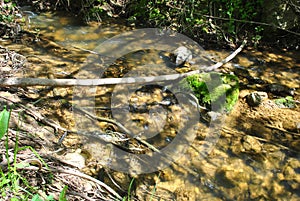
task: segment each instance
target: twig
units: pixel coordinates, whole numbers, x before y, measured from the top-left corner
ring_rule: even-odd
[[[285,150],[290,150],[288,151],[296,152],[296,151],[290,148],[278,143],[262,138],[256,136],[250,135],[254,138],[262,142],[269,143],[277,146]],[[223,127],[222,130],[224,132],[227,134],[233,135],[235,134],[243,136],[247,136],[248,134],[242,132],[236,131],[233,130],[229,128]]]
[[[134,136],[130,130],[129,130],[120,123],[112,119],[104,118],[105,117],[100,117],[96,116],[85,110],[81,108],[75,106],[74,108],[81,111],[82,112],[86,114],[92,118],[97,120],[102,121],[108,122],[113,124],[120,128],[122,131],[130,135],[131,136],[139,142],[143,144],[155,152],[160,152],[159,150],[152,145],[137,136],[138,137],[133,137]]]
[[[40,113],[34,111],[30,108],[21,104],[11,100],[3,96],[0,96],[0,98],[5,99],[5,100],[10,102],[24,109],[26,113],[33,117],[34,117],[34,119],[40,122],[41,122],[46,125],[50,126],[54,128],[56,132],[59,130],[61,130],[67,132],[73,132],[62,127],[58,124],[49,120],[41,115]]]
[[[268,128],[273,129],[286,133],[297,136],[300,136],[300,134],[294,132],[288,131],[284,129],[279,128],[269,125],[264,125]]]
[[[241,52],[245,46],[247,42],[246,38],[242,43],[238,49],[237,49],[231,54],[223,60],[222,61],[215,64],[209,67],[205,68],[205,71],[209,72],[215,70],[220,67],[222,66],[234,58],[237,54]],[[190,75],[195,74],[197,73],[193,73],[196,71],[192,71],[185,74]]]
[[[78,196],[86,200],[91,201],[95,201],[97,200],[88,197],[82,193],[74,192],[69,192],[70,195]]]
[[[120,123],[112,119],[107,118],[103,117],[99,117],[87,111],[86,110],[76,106],[77,105],[73,105],[73,108],[82,112],[86,114],[92,118],[98,120],[98,121],[102,121],[106,122],[111,123],[119,127],[122,131],[126,133],[131,134],[131,132]]]
[[[75,107],[75,108],[80,110],[81,111],[85,113],[92,118],[102,121],[101,120],[107,121],[114,124],[120,128],[122,130],[131,136],[133,136],[133,134],[121,124],[118,122],[117,122],[114,120],[101,117],[98,117],[81,108]],[[151,144],[147,142],[148,141],[142,139],[138,136],[136,136],[132,137],[140,143],[146,146],[153,151],[158,153],[162,155],[166,160],[170,160],[168,157],[169,156],[164,155],[162,152]],[[199,175],[199,174],[190,168],[183,166],[176,162],[177,161],[170,161],[172,162],[178,166],[186,170],[190,173],[196,177],[200,176]]]
[[[282,30],[295,35],[300,36],[300,33],[288,30],[275,25],[276,24],[270,24],[262,22],[252,21],[246,20],[242,20],[231,18],[218,17],[209,15],[201,15],[207,18],[217,19],[221,20],[232,21],[245,23],[252,24],[262,25],[265,26],[274,27],[274,28]]]
[[[209,72],[215,70],[231,60],[239,53],[240,53],[248,41],[244,40],[240,47],[222,61],[210,66],[206,67],[201,67],[201,69],[195,70],[187,73],[179,74],[173,74],[157,76],[138,77],[116,78],[91,79],[54,79],[32,78],[4,78],[0,79],[0,87],[11,86],[25,87],[30,86],[66,86],[94,86],[107,85],[122,84],[145,83],[149,83],[163,81],[171,81],[184,78],[190,75],[197,74],[203,72]]]
[[[80,132],[76,131],[72,131],[62,127],[56,123],[54,122],[52,122],[44,117],[40,114],[35,112],[29,108],[21,104],[8,99],[6,97],[0,96],[0,98],[2,98],[17,105],[25,110],[29,115],[33,116],[36,120],[41,122],[49,126],[53,127],[56,131],[56,132],[59,130],[65,131],[65,132],[61,138],[59,140],[58,144],[61,144],[67,134],[68,133],[72,133],[83,134]],[[112,119],[101,117],[96,116],[81,108],[75,106],[74,108],[84,113],[85,113],[92,118],[101,121],[103,121],[111,123],[117,126],[124,132],[132,136],[133,136],[131,132],[120,123]],[[152,150],[156,152],[159,152],[159,150],[144,140],[138,137],[137,137],[133,139],[135,139],[139,142],[145,145]]]
[[[34,112],[29,108],[20,104],[10,100],[5,97],[0,96],[0,98],[2,98],[15,104],[21,107],[27,111],[28,111],[31,116],[32,114],[34,118],[39,121],[39,120],[48,125],[55,128],[55,129],[59,129],[68,133],[70,133],[85,134],[77,131],[71,131],[66,129],[55,123],[51,122],[44,117],[43,117],[39,114]],[[132,133],[121,124],[120,123],[115,121],[115,120],[110,119],[101,117],[98,117],[92,114],[85,110],[80,108],[80,110],[88,115],[92,118],[102,121],[106,121],[114,124],[120,128],[122,130],[128,134],[132,136],[133,136]],[[165,158],[167,160],[171,160],[166,156],[164,156],[162,152],[158,149],[146,141],[137,136],[133,138],[137,140],[137,141],[146,146],[153,151],[162,154]],[[181,165],[176,162],[173,163],[186,170],[190,173],[196,177],[200,176],[198,174],[198,173],[191,169],[187,167],[185,167]],[[60,141],[64,140],[63,139],[63,138],[59,140]],[[76,108],[76,107],[74,108],[79,109],[78,107]],[[65,132],[64,136],[66,134]],[[104,139],[103,139],[104,141],[106,140]]]
[[[50,168],[51,171],[56,172],[64,173],[76,176],[92,181],[97,184],[98,184],[103,187],[109,192],[115,196],[119,199],[122,200],[122,197],[115,191],[110,187],[104,183],[94,178],[79,171],[73,170],[69,170],[54,168]]]
[[[62,173],[72,175],[86,179],[91,181],[99,185],[104,188],[109,192],[115,196],[120,200],[122,200],[122,197],[115,191],[110,187],[104,183],[94,178],[79,171],[75,170],[68,170],[59,168],[55,168],[51,167],[52,168],[47,169],[43,167],[42,170],[47,171]],[[39,169],[40,168],[35,166],[31,166],[29,167],[19,168],[26,170],[26,169],[38,171]]]
[[[99,55],[100,54],[94,51],[83,48],[75,46],[72,45],[73,48],[86,52],[93,54]]]
[[[121,186],[117,184],[115,180],[114,180],[109,172],[105,169],[105,171],[111,181],[117,188],[123,192],[125,192],[125,190],[120,187]]]

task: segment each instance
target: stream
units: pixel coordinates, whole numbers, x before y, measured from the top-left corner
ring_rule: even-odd
[[[70,130],[79,130],[95,134],[87,135],[70,134],[64,139],[63,145],[69,149],[56,155],[70,161],[84,172],[106,183],[117,191],[126,192],[134,176],[133,200],[215,200],[300,200],[300,111],[299,107],[300,95],[300,52],[262,50],[246,49],[221,68],[220,72],[233,73],[238,76],[240,84],[239,100],[231,111],[215,119],[210,115],[208,122],[199,121],[200,115],[193,99],[181,91],[177,92],[173,86],[178,83],[156,83],[152,85],[135,84],[123,85],[106,85],[95,87],[28,87],[28,100],[38,100],[35,105],[43,110],[44,115]],[[204,49],[186,37],[167,32],[171,37],[176,38],[175,42],[167,37],[163,42],[155,40],[150,30],[140,31],[121,22],[114,21],[85,25],[78,19],[65,13],[46,13],[36,14],[24,7],[24,14],[27,20],[24,28],[36,32],[32,35],[26,34],[16,38],[14,42],[3,40],[0,44],[25,56],[29,64],[15,76],[22,77],[47,78],[102,78],[148,76],[154,76],[195,70],[193,65],[179,68],[169,63],[170,52],[182,44],[193,50],[194,62],[206,66],[222,60],[232,52],[225,50]],[[98,121],[72,107],[68,102],[100,117],[112,118],[119,122],[133,134],[125,137],[113,123]],[[264,91],[268,97],[259,105],[254,107],[248,104],[246,96],[255,91]],[[279,107],[271,100],[292,95],[296,102],[292,108]],[[148,153],[155,155],[147,144],[139,144],[137,140],[127,141],[128,137],[145,140],[157,148],[164,151],[165,156],[149,157]],[[112,133],[110,141],[118,137],[116,148],[98,139],[97,133]],[[56,143],[60,136],[52,136]],[[117,147],[127,147],[126,151]],[[111,178],[120,186],[115,186]]]

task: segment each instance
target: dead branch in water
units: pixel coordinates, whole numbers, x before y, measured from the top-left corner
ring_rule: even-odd
[[[0,87],[11,86],[21,87],[34,86],[50,86],[54,87],[79,86],[92,86],[109,85],[122,84],[145,83],[150,83],[162,81],[170,81],[184,78],[190,75],[197,74],[203,72],[209,72],[215,70],[231,60],[239,53],[240,53],[246,44],[246,40],[244,40],[240,47],[222,61],[210,66],[206,67],[202,67],[201,69],[181,74],[174,74],[157,76],[137,77],[115,78],[91,79],[55,79],[33,78],[4,78],[0,79]]]

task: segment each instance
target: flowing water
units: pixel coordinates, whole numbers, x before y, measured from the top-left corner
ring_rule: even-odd
[[[166,154],[177,162],[151,173],[151,166],[162,165],[157,161],[128,160],[121,157],[116,159],[111,147],[98,141],[95,136],[86,136],[70,135],[63,141],[64,145],[86,156],[82,170],[106,182],[119,191],[126,193],[132,176],[136,178],[133,190],[136,200],[286,200],[300,200],[300,176],[300,116],[299,103],[295,103],[294,108],[278,108],[271,100],[281,96],[293,95],[295,100],[300,100],[299,86],[300,56],[299,52],[278,51],[274,53],[266,50],[262,51],[248,49],[224,66],[221,71],[236,74],[240,82],[240,93],[239,100],[231,112],[209,122],[199,121],[200,117],[192,98],[183,93],[175,94],[169,84],[159,83],[149,86],[141,84],[86,87],[29,88],[29,98],[36,100],[41,98],[37,105],[45,110],[45,115],[71,130],[81,129],[94,133],[98,131],[107,132],[120,136],[115,125],[109,122],[97,121],[71,109],[67,102],[75,104],[101,117],[112,117],[128,129],[136,136],[147,139],[149,143],[162,150],[168,146],[172,148]],[[126,23],[108,22],[97,24],[85,25],[77,18],[61,13],[43,13],[39,15],[25,10],[24,15],[28,18],[26,28],[35,31],[35,34],[28,34],[16,39],[16,43],[1,40],[1,44],[26,56],[30,64],[17,76],[52,78],[85,78],[151,76],[170,74],[193,69],[193,65],[177,69],[168,59],[171,53],[179,44],[167,41],[165,46],[140,32],[130,32],[134,27],[123,26]],[[207,58],[219,61],[231,53],[224,50],[204,50],[192,43],[183,42],[185,46],[195,49],[194,54],[201,55],[201,63],[207,65],[212,63]],[[131,157],[141,158],[152,149],[147,145],[141,145],[135,141],[126,141],[127,136],[122,136],[118,146],[128,148],[124,150]],[[249,107],[245,97],[252,91],[268,91],[269,98],[257,107]],[[131,33],[113,40],[107,40],[121,33]],[[118,189],[111,181],[112,177],[122,190]],[[118,40],[127,42],[120,47]],[[184,145],[187,150],[181,150]],[[127,167],[121,167],[123,162]],[[107,169],[105,174],[102,169]],[[175,141],[177,145],[171,145]],[[136,171],[130,171],[130,167]]]

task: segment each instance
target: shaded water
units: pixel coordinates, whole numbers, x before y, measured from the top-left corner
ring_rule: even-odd
[[[268,100],[256,108],[249,107],[244,97],[253,90],[267,91],[271,83],[284,85],[289,88],[295,88],[294,98],[299,101],[299,58],[299,53],[281,52],[276,53],[247,50],[235,58],[233,62],[225,65],[223,71],[236,73],[241,81],[240,99],[234,109],[219,122],[209,125],[199,122],[196,131],[184,130],[188,133],[195,133],[195,138],[182,157],[177,159],[176,164],[157,172],[139,175],[131,174],[137,178],[134,190],[137,200],[167,200],[299,200],[300,165],[299,154],[300,139],[299,135],[300,113],[299,107],[288,109],[277,108]],[[181,69],[165,67],[166,63],[164,56],[168,57],[168,52],[163,52],[149,40],[149,44],[159,51],[145,50],[121,56],[106,69],[100,57],[86,50],[97,50],[98,45],[109,38],[132,29],[115,23],[105,23],[101,25],[85,26],[78,22],[78,19],[54,13],[47,13],[39,15],[31,15],[29,29],[37,29],[41,37],[24,36],[20,40],[23,44],[11,44],[5,41],[0,42],[25,55],[31,64],[22,76],[56,78],[91,78],[95,76],[111,77],[157,75],[176,72]],[[115,108],[114,118],[137,134],[144,130],[149,132],[140,136],[150,136],[159,131],[159,136],[149,141],[157,147],[162,148],[168,146],[197,110],[193,105],[178,105],[171,92],[157,86],[147,90],[135,85],[97,87],[94,91],[89,88],[58,88],[48,90],[32,88],[31,98],[37,99],[45,96],[49,98],[41,101],[37,104],[45,109],[48,117],[57,121],[63,126],[73,130],[81,127],[91,131],[99,130],[110,132],[118,130],[114,125],[106,122],[97,122],[78,113],[73,114],[68,106],[64,105],[64,100],[78,104],[87,110],[103,117],[110,117]],[[99,175],[103,167],[97,163],[108,164],[109,158],[107,147],[93,137],[82,138],[75,135],[67,138],[63,143],[70,148],[82,150],[82,154],[88,155],[84,171],[96,175],[109,183],[108,175]],[[125,192],[129,185],[130,175],[110,170],[110,174]],[[148,146],[136,147],[137,142],[130,142],[126,151],[137,154],[149,152]],[[206,50],[207,56],[218,61],[226,57],[230,52],[226,51]],[[133,106],[138,110],[145,110],[146,112],[121,113],[120,110],[128,111],[128,106]],[[133,41],[130,47],[134,50],[143,48]],[[115,48],[111,55],[114,59],[119,54]],[[269,93],[270,100],[281,94]],[[167,101],[176,103],[168,105],[159,104]],[[136,93],[131,93],[129,88],[138,89]],[[208,137],[217,136],[217,142]],[[85,64],[90,58],[93,65]],[[178,151],[179,147],[175,147],[174,156]],[[106,55],[111,53],[108,45]],[[192,66],[187,66],[185,70],[191,70]],[[179,44],[171,44],[172,49]],[[115,94],[113,102],[110,95]],[[95,105],[90,104],[95,99]],[[120,141],[120,146],[125,145]]]

